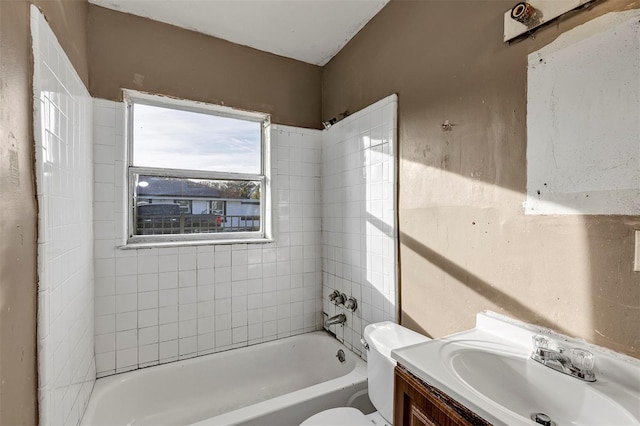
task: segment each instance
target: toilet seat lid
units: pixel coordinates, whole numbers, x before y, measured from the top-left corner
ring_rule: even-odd
[[[305,420],[300,426],[372,426],[372,424],[361,411],[351,407],[340,407],[338,408],[328,409],[312,416]]]

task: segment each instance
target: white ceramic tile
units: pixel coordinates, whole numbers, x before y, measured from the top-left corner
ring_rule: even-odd
[[[155,326],[151,327],[142,328],[138,329],[138,340],[140,345],[148,345],[156,343],[160,340],[158,340],[159,333],[158,335],[159,326]]]
[[[174,271],[169,272],[163,272],[159,273],[159,289],[162,290],[176,288],[178,287],[178,272]]]
[[[178,276],[178,287],[192,287],[196,286],[197,280],[196,270],[187,270],[185,271],[179,271]]]
[[[117,250],[124,224],[123,181],[119,179],[126,174],[124,154],[124,131],[118,128],[118,117],[123,116],[121,103],[96,100],[95,107],[99,121],[94,132],[96,139],[95,151],[102,156],[96,162],[95,187],[104,199],[98,206],[103,210],[114,209],[113,213],[101,210],[94,225],[101,235],[100,252],[101,290],[98,304],[101,315],[100,331],[115,330],[125,337],[137,330],[137,360],[133,364],[133,354],[122,348],[111,351],[112,356],[101,361],[97,372],[101,376],[144,366],[167,362],[289,335],[303,329],[304,323],[302,301],[307,293],[315,300],[320,294],[322,262],[310,259],[321,255],[320,186],[321,132],[274,125],[274,145],[283,137],[290,149],[283,152],[283,161],[296,163],[293,167],[283,167],[276,173],[283,179],[274,179],[274,195],[278,194],[279,209],[287,213],[279,218],[277,227],[283,231],[275,235],[276,243],[255,245],[243,244],[137,250]],[[311,303],[306,314],[314,319],[323,305]],[[288,292],[291,287],[300,289],[293,293],[294,307],[288,306],[292,299]],[[105,279],[114,276],[115,285],[113,290]],[[319,322],[311,321],[308,331],[315,330]],[[305,282],[312,290],[306,293],[301,290]],[[279,158],[272,158],[272,164],[280,164]],[[105,299],[114,292],[116,297]],[[277,318],[282,320],[278,330]],[[305,262],[305,251],[310,260]],[[293,256],[289,247],[295,247]]]
[[[128,349],[137,347],[138,343],[137,330],[127,330],[129,331],[124,331],[116,333],[116,350]]]
[[[147,292],[154,291],[158,290],[159,286],[159,274],[152,273],[148,274],[138,274],[137,279],[137,292]]]
[[[214,284],[215,269],[211,268],[201,268],[199,267],[197,271],[197,286],[206,286]]]
[[[356,347],[362,332],[363,322],[387,319],[396,321],[396,307],[395,198],[395,161],[393,157],[394,148],[397,97],[391,96],[347,118],[323,133],[322,150],[322,258],[323,281],[322,303],[329,316],[344,310],[326,301],[329,293],[335,289],[358,298],[359,307],[354,314],[347,312],[348,317],[347,326],[335,329],[346,345]],[[299,326],[296,315],[292,314],[292,328]],[[313,269],[313,263],[304,266],[305,271]],[[315,229],[315,224],[307,223],[306,227]],[[303,315],[307,315],[303,306]]]
[[[140,346],[138,353],[138,363],[142,364],[148,363],[159,360],[159,345],[156,343],[152,344]]]
[[[192,337],[179,338],[179,356],[183,357],[185,355],[195,354],[197,351],[197,336],[190,336]]]
[[[107,334],[103,334],[95,337],[95,353],[103,353],[116,350],[116,346],[115,333],[109,333]]]
[[[39,203],[38,266],[39,285],[38,352],[40,419],[41,424],[65,423],[76,424],[85,406],[87,398],[86,390],[91,388],[95,379],[94,336],[94,290],[93,192],[92,101],[41,13],[32,6],[31,15],[34,55],[34,135],[36,150],[36,184]],[[97,307],[103,314],[114,314],[113,283],[108,278],[114,275],[113,261],[105,260],[97,264],[98,275],[104,279],[100,281],[100,293],[103,297]],[[103,245],[99,247],[100,260],[107,259],[110,254]],[[108,338],[100,342],[101,351],[112,346]],[[102,322],[99,329],[106,332],[110,328]]]
[[[158,273],[159,261],[158,256],[148,255],[146,256],[138,256],[137,274]]]
[[[159,343],[159,358],[161,362],[169,360],[177,359],[178,353],[178,339],[172,340]]]
[[[138,271],[137,257],[125,257],[123,258],[116,258],[115,263],[116,276],[133,275],[137,275]]]
[[[126,349],[116,351],[116,369],[127,367],[131,367],[138,364],[138,347]]]
[[[209,301],[213,301],[214,299],[214,289],[215,289],[214,285],[198,285],[197,290],[197,298],[198,302]]]
[[[163,272],[178,271],[178,254],[166,254],[164,255],[159,255],[158,268],[158,272]]]
[[[95,323],[94,328],[96,337],[98,335],[115,332],[115,315],[105,315],[101,316],[95,316]]]
[[[203,355],[214,352],[215,340],[215,333],[199,333],[197,340],[197,349],[199,355]]]
[[[116,314],[128,312],[132,312],[137,311],[138,307],[137,306],[137,297],[138,297],[137,293],[130,293],[132,294],[116,295]]]
[[[178,266],[180,271],[192,270],[196,270],[196,257],[197,259],[196,253],[180,253],[178,259]]]
[[[138,283],[139,277],[135,275],[126,275],[124,276],[120,276],[114,277],[115,287],[115,294],[118,295],[136,293],[138,290]]]
[[[159,309],[152,308],[154,309],[150,309],[140,310],[137,313],[138,317],[137,322],[137,326],[140,328],[148,327],[158,325],[159,321]]]
[[[137,318],[138,314],[136,310],[131,312],[120,313],[116,314],[116,331],[124,331],[138,328],[137,327]]]
[[[174,323],[178,322],[178,308],[177,304],[172,306],[160,307],[158,311],[159,315],[159,325]]]
[[[103,372],[111,371],[115,372],[115,353],[113,350],[112,352],[96,353],[96,370]]]
[[[198,319],[198,323],[197,325],[198,331],[198,335],[208,334],[214,332],[215,330],[215,321],[214,317],[204,317]]]
[[[138,304],[137,309],[142,310],[150,309],[158,307],[158,298],[159,296],[157,291],[152,291],[150,292],[146,292],[138,293],[138,297],[137,300]]]

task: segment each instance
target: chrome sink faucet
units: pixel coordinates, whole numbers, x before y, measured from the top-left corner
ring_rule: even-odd
[[[531,355],[531,359],[555,370],[584,381],[592,382],[596,381],[595,375],[593,371],[594,362],[592,353],[582,349],[576,348],[571,348],[567,349],[562,347],[555,349],[551,349],[551,340],[546,336],[538,335],[534,335],[532,339],[534,348]]]

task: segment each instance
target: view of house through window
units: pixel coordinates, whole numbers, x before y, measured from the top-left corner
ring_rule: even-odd
[[[130,242],[159,241],[193,238],[195,234],[201,234],[201,239],[264,237],[264,195],[265,189],[263,134],[268,117],[259,114],[222,110],[186,107],[171,101],[164,104],[153,99],[129,99],[131,130],[129,175],[130,199]]]
[[[261,213],[260,208],[260,181],[244,181],[193,179],[136,175],[136,235],[196,234],[201,233],[236,232],[260,232]]]

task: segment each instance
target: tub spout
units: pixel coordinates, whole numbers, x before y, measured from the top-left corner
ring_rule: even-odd
[[[338,324],[342,324],[346,322],[346,315],[344,314],[339,314],[334,316],[327,319],[324,323],[325,327],[329,327],[331,325]]]

